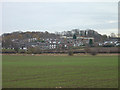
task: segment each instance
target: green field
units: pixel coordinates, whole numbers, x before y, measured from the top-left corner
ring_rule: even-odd
[[[58,87],[67,88],[117,88],[118,86],[118,57],[116,56],[17,56],[3,55],[3,88],[54,88]]]

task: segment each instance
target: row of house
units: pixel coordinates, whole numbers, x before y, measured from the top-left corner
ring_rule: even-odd
[[[29,47],[38,47],[43,50],[56,49],[69,49],[71,47],[78,47],[88,45],[90,42],[91,39],[94,44],[94,38],[92,37],[76,36],[78,37],[75,39],[72,38],[74,37],[62,36],[58,37],[60,38],[53,38],[55,37],[49,38],[42,38],[39,40],[36,38],[29,38],[21,40],[15,39],[12,40],[12,42],[17,44],[20,50],[21,49],[27,50]],[[120,46],[120,41],[119,43],[118,38],[111,38],[110,40],[102,42],[100,44],[99,40],[97,45],[100,46]],[[14,48],[13,46],[9,46],[8,50],[9,49],[14,49]]]
[[[119,41],[120,38],[116,37],[117,38],[113,37],[115,38],[110,38],[110,40],[105,41],[101,43],[99,43],[99,46],[120,46],[120,39]]]
[[[89,43],[89,41],[91,38],[94,43],[94,38],[92,37],[77,37],[77,39],[73,39],[73,37],[61,36],[59,37],[61,38],[45,38],[40,41],[41,40],[37,40],[37,38],[31,38],[26,41],[28,42],[20,41],[19,44],[20,49],[25,49],[25,50],[29,47],[39,47],[39,48],[44,50],[51,49],[69,49],[71,47],[77,47],[82,46]]]

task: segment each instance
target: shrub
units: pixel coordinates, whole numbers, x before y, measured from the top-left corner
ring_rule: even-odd
[[[21,50],[20,49],[18,53],[26,53],[26,51],[22,49]]]
[[[94,56],[97,55],[98,52],[97,51],[99,50],[95,49],[91,49],[90,52],[90,54]]]
[[[94,52],[89,53],[94,56],[97,55],[97,54],[98,53]]]
[[[42,53],[39,47],[32,47],[28,48],[28,49],[27,53],[30,54],[41,54]]]
[[[73,51],[69,51],[68,54],[69,56],[73,56]]]
[[[2,53],[15,53],[17,52],[13,49],[2,49]]]
[[[34,49],[33,47],[29,47],[27,51],[27,54],[32,54]]]
[[[91,48],[87,47],[83,50],[85,50],[85,53],[90,53],[90,49]]]
[[[18,53],[19,52],[19,48],[17,47],[15,47],[14,50]]]
[[[94,56],[95,55],[97,55],[98,51],[98,49],[96,48],[91,48],[87,47],[83,50],[85,50],[85,52],[90,54]]]

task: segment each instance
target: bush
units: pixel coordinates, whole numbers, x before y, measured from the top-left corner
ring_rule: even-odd
[[[39,47],[29,47],[27,53],[30,54],[41,54],[42,53]]]
[[[97,54],[98,53],[94,52],[89,53],[94,56],[97,55]]]
[[[83,50],[85,50],[85,52],[90,54],[94,56],[95,55],[97,55],[98,51],[98,49],[96,48],[91,48],[87,47]]]
[[[84,49],[85,53],[90,53],[90,49],[91,48],[87,47]]]
[[[97,55],[98,52],[97,51],[99,50],[95,49],[91,49],[90,52],[90,54],[94,56]]]
[[[26,53],[26,51],[22,49],[21,50],[20,49],[18,53]]]
[[[14,48],[14,49],[16,52],[17,54],[19,52],[19,48],[17,47]]]
[[[2,49],[2,53],[15,53],[17,52],[13,49]]]
[[[68,54],[69,56],[73,56],[73,51],[69,51]]]

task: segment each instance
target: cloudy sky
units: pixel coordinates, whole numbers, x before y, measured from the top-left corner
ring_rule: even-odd
[[[2,33],[6,33],[16,31],[50,31],[48,32],[64,31],[71,30],[76,28],[79,29],[93,29],[97,31],[102,34],[108,34],[113,33],[111,32],[117,33],[118,29],[117,22],[118,24],[118,3],[116,2],[33,2],[12,2],[5,2],[3,3],[2,12],[2,24],[3,26],[2,31],[3,29]]]

